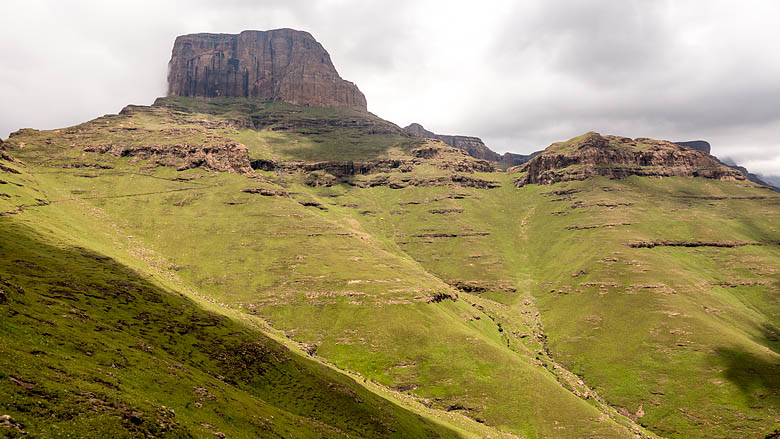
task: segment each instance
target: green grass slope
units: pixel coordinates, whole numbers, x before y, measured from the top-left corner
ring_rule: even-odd
[[[562,383],[603,402],[665,437],[763,437],[778,427],[780,363],[777,332],[780,283],[780,196],[748,183],[672,178],[662,180],[633,177],[626,180],[597,179],[546,186],[513,187],[449,197],[397,192],[377,217],[403,205],[404,215],[392,216],[392,226],[367,218],[366,225],[392,239],[437,277],[473,292],[461,296],[484,308],[496,322],[500,322],[508,340],[520,352],[534,352],[553,369],[562,368],[575,374],[559,373]],[[427,236],[468,229],[484,232],[478,237],[440,239],[408,239],[426,230]],[[383,197],[366,193],[366,203]],[[577,388],[580,379],[593,389]],[[640,245],[654,242],[661,244],[650,249]]]
[[[149,253],[126,242],[99,211],[74,202],[29,205],[24,195],[11,193],[4,199],[22,201],[0,219],[0,382],[2,386],[0,434],[7,437],[359,437],[462,437],[453,431],[402,408],[368,390],[346,376],[286,348],[252,326],[204,308],[183,294],[160,283],[156,270],[145,262]],[[36,178],[17,161],[18,174],[2,174],[6,185],[43,195]],[[128,266],[115,257],[136,261]],[[127,252],[141,255],[134,259]]]
[[[421,144],[422,139],[411,137],[397,126],[369,113],[345,108],[339,109],[316,107],[303,107],[281,102],[261,102],[250,99],[228,98],[203,99],[175,96],[170,96],[156,100],[155,107],[175,111],[170,118],[191,119],[194,113],[199,119],[213,121],[221,134],[240,142],[248,147],[252,159],[321,161],[319,160],[362,160],[402,156],[415,146]]]
[[[490,434],[509,433],[528,438],[633,437],[764,437],[779,426],[778,298],[780,269],[780,196],[749,183],[676,178],[608,180],[601,178],[543,186],[514,187],[513,176],[500,172],[470,172],[458,160],[421,156],[413,151],[424,144],[370,114],[247,101],[165,98],[152,108],[138,107],[66,130],[18,133],[9,143],[38,192],[17,185],[2,202],[49,204],[26,210],[20,218],[34,211],[39,225],[53,223],[46,212],[67,209],[69,221],[58,220],[64,232],[98,248],[112,241],[90,235],[89,228],[111,224],[110,232],[133,241],[126,264],[141,263],[160,273],[175,273],[177,286],[222,309],[267,322],[313,356],[412,399],[441,419],[459,413],[486,425]],[[278,163],[399,159],[409,166],[351,177],[346,184],[304,171],[259,171],[246,175],[157,167],[141,159],[83,152],[88,145],[123,142],[129,144],[208,144],[218,137],[246,144],[250,158]]]
[[[580,437],[586,433],[604,437],[628,437],[628,429],[602,417],[598,410],[560,386],[552,375],[507,348],[496,325],[466,301],[446,299],[458,293],[385,242],[364,232],[357,221],[348,217],[355,208],[339,206],[333,193],[310,192],[308,187],[292,181],[286,189],[292,197],[268,197],[241,191],[258,183],[243,176],[224,173],[211,174],[196,170],[177,172],[164,167],[142,173],[143,163],[117,159],[111,162],[112,169],[92,169],[87,178],[70,171],[43,169],[35,174],[51,199],[72,204],[74,198],[106,213],[120,230],[141,240],[145,247],[163,255],[175,271],[190,287],[213,301],[258,315],[322,358],[379,383],[401,391],[410,391],[430,407],[467,414],[475,419],[529,437]],[[22,154],[37,154],[35,142],[28,142]],[[301,204],[307,199],[328,207],[327,211]]]

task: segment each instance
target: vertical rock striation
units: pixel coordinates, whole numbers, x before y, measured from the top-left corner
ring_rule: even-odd
[[[309,33],[290,29],[278,29],[267,31],[245,31],[238,34],[211,34],[205,33],[180,36],[176,38],[169,64],[168,82],[170,95],[202,97],[246,97],[264,100],[278,100],[299,105],[367,110],[366,99],[354,83],[341,79],[332,63],[329,54]]]

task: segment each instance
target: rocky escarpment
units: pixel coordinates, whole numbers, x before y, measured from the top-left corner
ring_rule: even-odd
[[[102,154],[119,158],[127,158],[132,161],[145,160],[151,163],[180,170],[199,168],[215,172],[228,172],[238,174],[252,174],[250,156],[246,146],[230,138],[214,133],[215,129],[226,127],[207,120],[196,120],[192,123],[177,116],[168,109],[157,107],[128,106],[118,115],[107,115],[77,126],[50,131],[41,131],[30,129],[22,129],[12,133],[6,144],[22,152],[29,147],[45,145],[50,151],[41,163],[53,167],[110,169],[114,166],[113,159],[81,154],[77,161],[65,151],[79,151]],[[142,124],[148,117],[163,122],[150,127]]]
[[[251,161],[252,169],[288,174],[301,173],[306,175],[305,183],[310,186],[331,186],[343,183],[361,187],[386,186],[397,188],[412,186],[462,186],[486,188],[498,187],[495,182],[470,175],[476,172],[493,172],[495,168],[491,162],[470,157],[463,151],[451,148],[438,142],[431,142],[410,151],[411,158],[385,159],[354,161],[319,161],[315,162],[297,161],[276,161],[265,159],[256,159]],[[415,169],[422,165],[428,165],[446,172],[434,177],[416,174]]]
[[[767,182],[764,178],[752,173],[745,168],[727,159],[722,160],[715,158],[718,162],[733,169],[740,171],[748,180],[760,185],[768,187],[780,193],[780,187]],[[697,141],[674,142],[678,145],[694,149],[710,154],[711,152],[711,146],[709,142],[702,140],[696,140]]]
[[[107,154],[117,157],[130,157],[141,160],[147,160],[158,165],[174,168],[178,170],[183,170],[195,168],[202,168],[209,171],[223,171],[240,174],[252,173],[247,148],[242,144],[226,139],[221,139],[202,144],[153,144],[139,145],[117,144],[112,143],[92,145],[84,148],[84,152],[93,152]]]
[[[563,181],[582,180],[600,175],[611,178],[624,178],[633,175],[659,177],[699,177],[722,180],[745,180],[744,175],[738,171],[722,165],[706,153],[665,141],[641,138],[636,139],[614,136],[603,136],[593,131],[582,136],[563,142],[553,144],[539,155],[522,166],[510,168],[509,172],[520,173],[515,183],[519,187],[528,184],[551,184]]]
[[[403,129],[408,133],[414,136],[439,140],[451,146],[465,151],[470,155],[478,159],[487,160],[496,162],[502,160],[502,156],[488,148],[481,139],[476,137],[449,135],[440,135],[427,130],[421,125],[417,123],[413,123]]]
[[[248,97],[266,101],[279,100],[298,105],[330,107],[343,107],[366,110],[366,99],[356,85],[341,78],[332,63],[328,52],[309,33],[290,29],[279,29],[267,31],[245,31],[238,34],[193,34],[176,37],[169,66],[168,84],[170,95],[204,97]]]

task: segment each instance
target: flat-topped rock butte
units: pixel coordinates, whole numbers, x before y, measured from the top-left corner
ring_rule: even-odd
[[[328,52],[308,32],[286,29],[265,31],[244,31],[239,34],[214,34],[204,33],[179,36],[175,41],[169,66],[168,82],[170,95],[212,98],[217,97],[245,97],[268,101],[278,100],[298,105],[367,110],[365,95],[354,84],[341,78],[332,63]]]

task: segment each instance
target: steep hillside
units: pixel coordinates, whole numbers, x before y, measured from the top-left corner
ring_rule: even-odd
[[[109,216],[72,190],[49,191],[40,174],[71,173],[53,168],[40,172],[4,155],[0,228],[0,376],[4,393],[0,401],[0,432],[5,437],[399,437],[461,437],[456,432],[424,418],[366,389],[351,378],[307,358],[295,344],[286,346],[267,335],[269,329],[261,322],[229,312],[182,284],[163,256],[143,246],[142,242],[122,232]],[[77,179],[88,179],[90,175],[76,170]]]
[[[355,385],[381,388],[392,401],[474,437],[577,438],[701,438],[764,437],[780,426],[780,348],[778,344],[780,268],[780,197],[710,160],[706,154],[660,141],[589,135],[554,145],[512,173],[496,172],[492,164],[437,141],[414,137],[366,112],[234,99],[204,100],[169,96],[150,107],[129,107],[121,113],[62,130],[17,132],[5,144],[28,180],[11,186],[1,201],[12,222],[23,221],[39,239],[59,239],[109,256],[123,264],[176,275],[170,289],[198,299],[220,314],[227,334],[281,331],[291,346],[358,377],[357,383],[338,375],[363,404],[340,419],[335,408],[355,400],[321,396],[322,406],[296,406],[294,395],[316,395],[324,388],[312,377],[311,391],[293,387],[269,400],[274,385],[286,386],[275,378],[256,391],[251,372],[219,359],[183,361],[226,348],[200,330],[169,349],[165,331],[113,325],[119,337],[135,337],[167,355],[186,368],[236,381],[242,398],[255,397],[272,407],[340,429],[357,421],[361,429],[349,435],[423,437],[424,429],[446,437],[450,432],[383,400]],[[185,306],[176,302],[155,312],[148,304],[149,322],[193,320],[168,311]],[[92,227],[135,242],[122,255]],[[383,425],[372,424],[372,406],[395,415]],[[305,372],[322,366],[283,350]],[[108,369],[95,355],[78,357],[85,367]],[[76,256],[67,256],[74,267],[52,265],[59,271],[87,270]],[[43,374],[31,372],[13,378],[27,384]],[[59,316],[68,312],[42,304],[40,312]],[[288,363],[262,357],[273,372]],[[179,414],[182,404],[159,402]],[[159,388],[184,389],[170,381]],[[154,296],[183,301],[176,294]],[[43,415],[31,414],[26,422],[33,423]],[[80,306],[94,299],[78,296]],[[190,313],[207,313],[192,304]]]

